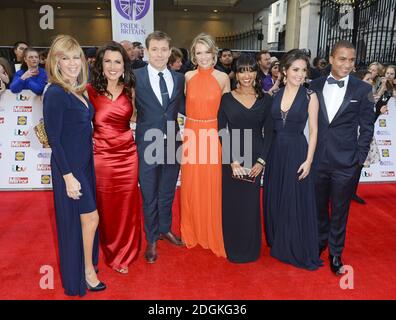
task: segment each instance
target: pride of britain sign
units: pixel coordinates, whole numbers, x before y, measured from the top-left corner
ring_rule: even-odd
[[[153,0],[112,0],[111,4],[112,20],[112,32],[113,40],[116,41],[128,40],[133,42],[136,41],[143,43],[148,34],[152,32],[154,27],[153,18]]]

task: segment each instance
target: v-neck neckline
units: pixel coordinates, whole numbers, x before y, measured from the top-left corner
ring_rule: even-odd
[[[280,98],[280,105],[279,107],[281,112],[285,114],[289,113],[291,109],[292,109],[299,94],[300,90],[302,86],[301,85],[298,89],[296,94],[290,106],[286,111],[282,110],[282,99],[283,99],[286,88],[285,86],[282,93],[282,94]]]
[[[256,96],[254,103],[249,107],[249,108],[244,105],[241,101],[236,98],[232,92],[230,92],[230,93],[234,100],[236,100],[244,109],[248,110],[248,111],[253,109],[253,108],[257,102],[258,100]]]
[[[89,110],[90,109],[89,106],[89,100],[84,96],[86,95],[82,94],[83,99],[85,100],[86,104],[76,95],[73,93],[71,93],[79,102],[83,104],[85,109]]]

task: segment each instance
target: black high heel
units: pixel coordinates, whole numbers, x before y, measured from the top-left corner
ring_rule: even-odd
[[[91,291],[95,292],[100,291],[102,291],[106,289],[106,285],[102,282],[98,282],[100,283],[98,285],[94,287],[89,284],[87,280],[86,282],[86,285],[88,290]]]

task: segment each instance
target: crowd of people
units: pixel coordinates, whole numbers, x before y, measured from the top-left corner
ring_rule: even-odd
[[[42,55],[23,41],[14,45],[15,59],[10,62],[0,57],[0,78],[3,87],[15,93],[27,88],[39,95],[44,93],[43,108],[45,128],[52,151],[51,166],[62,281],[66,295],[83,295],[88,291],[106,290],[106,285],[98,279],[99,243],[102,249],[105,264],[120,274],[127,274],[131,263],[138,257],[142,238],[140,208],[143,208],[144,229],[147,243],[144,256],[147,263],[155,263],[158,257],[157,240],[164,239],[178,247],[190,248],[199,245],[234,263],[252,262],[260,258],[262,239],[262,216],[264,220],[266,241],[272,257],[302,269],[316,270],[324,264],[320,256],[328,247],[330,268],[337,275],[343,274],[342,252],[345,246],[346,227],[350,203],[356,191],[362,167],[376,161],[373,136],[375,117],[387,111],[386,103],[396,94],[395,67],[372,63],[367,70],[355,72],[356,49],[347,41],[340,41],[333,46],[328,62],[323,58],[315,58],[313,68],[305,51],[295,49],[288,52],[279,60],[264,49],[255,56],[243,53],[237,56],[229,49],[218,50],[211,35],[200,34],[193,40],[190,53],[171,46],[171,38],[160,30],[147,36],[144,52],[141,42],[111,41],[100,48],[84,52],[76,40],[68,35],[57,35],[46,55]],[[180,237],[172,231],[172,208],[179,171],[181,175],[180,199],[181,209]],[[183,138],[179,133],[178,112],[186,116]],[[260,195],[262,174],[264,178],[263,199]],[[129,126],[136,121],[135,137]],[[308,121],[309,139],[303,134]],[[44,58],[46,71],[38,65]]]

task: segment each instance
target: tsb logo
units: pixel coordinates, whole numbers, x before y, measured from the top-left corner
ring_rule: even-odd
[[[15,160],[18,161],[24,161],[25,159],[25,152],[19,151],[17,152],[15,152]]]
[[[27,116],[18,116],[17,119],[17,125],[27,125]]]

